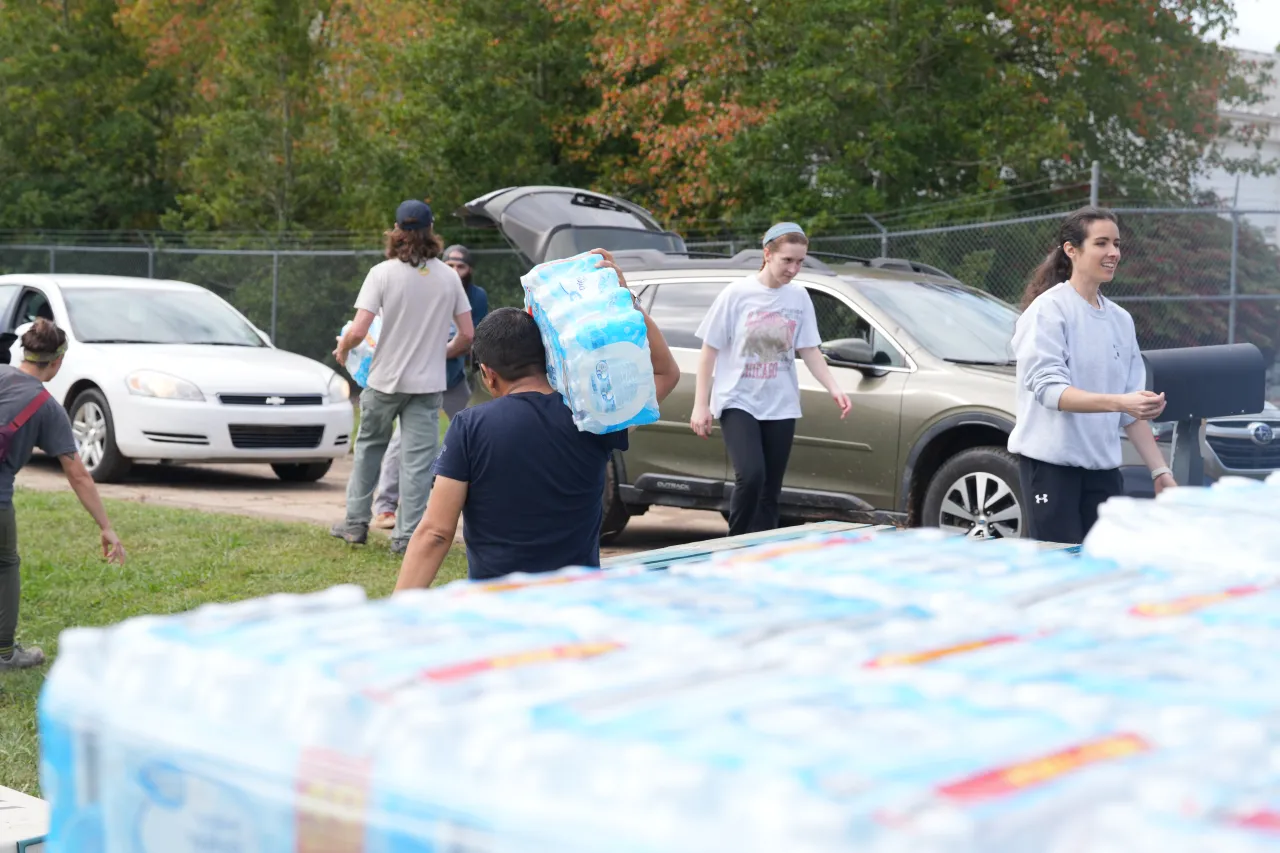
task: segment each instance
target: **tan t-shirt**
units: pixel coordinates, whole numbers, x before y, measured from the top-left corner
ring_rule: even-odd
[[[384,393],[407,393],[416,394],[440,392],[446,390],[446,355],[451,325],[456,315],[471,313],[470,304],[458,274],[438,259],[430,259],[419,268],[392,258],[370,269],[354,306],[381,316],[381,334],[377,342],[367,386]]]

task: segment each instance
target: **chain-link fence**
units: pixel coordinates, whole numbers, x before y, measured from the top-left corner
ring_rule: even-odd
[[[1274,361],[1280,340],[1280,210],[1256,210],[1112,208],[1120,215],[1124,256],[1119,276],[1106,292],[1134,315],[1141,345],[1146,349],[1243,342],[1256,343]],[[59,240],[0,243],[0,273],[89,273],[177,279],[209,287],[243,312],[281,347],[321,360],[328,360],[337,331],[352,314],[352,302],[369,267],[383,257],[377,249],[247,248],[207,248],[138,239],[139,245],[111,245],[104,234],[75,246]],[[910,230],[870,230],[865,233],[813,236],[810,250],[821,255],[900,258],[929,264],[1011,303],[1017,303],[1028,275],[1054,245],[1061,212],[1020,218]],[[527,264],[510,248],[475,248],[475,281],[488,291],[492,307],[520,303],[519,279]],[[690,252],[726,254],[758,246],[758,236],[716,234],[714,240],[688,238]]]

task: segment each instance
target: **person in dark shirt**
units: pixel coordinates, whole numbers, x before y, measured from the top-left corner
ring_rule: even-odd
[[[578,430],[564,399],[550,386],[546,372],[546,355],[537,325],[529,313],[512,307],[492,311],[476,330],[472,354],[482,380],[495,399],[459,413],[450,424],[435,470],[436,477],[426,514],[410,540],[395,590],[429,587],[453,543],[460,515],[464,518],[469,575],[472,580],[490,579],[515,572],[542,573],[573,565],[598,566],[606,466],[612,452],[628,449],[628,431],[600,435]],[[644,315],[658,401],[665,399],[678,383],[679,368],[655,323]],[[613,268],[626,285],[609,252],[595,249],[604,258],[600,266]]]
[[[123,565],[127,554],[109,519],[93,480],[79,457],[75,436],[65,408],[54,397],[45,395],[44,383],[52,380],[61,369],[68,336],[52,322],[40,317],[21,338],[25,358],[19,368],[0,364],[0,425],[15,424],[25,412],[27,419],[11,434],[5,455],[0,460],[0,672],[39,666],[46,658],[40,647],[25,647],[15,642],[20,600],[20,563],[15,512],[13,504],[16,474],[26,465],[36,447],[59,460],[65,476],[78,499],[100,528],[102,555],[109,561]]]

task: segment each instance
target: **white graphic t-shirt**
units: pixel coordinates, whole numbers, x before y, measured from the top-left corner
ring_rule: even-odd
[[[698,329],[697,336],[717,351],[710,403],[712,415],[719,418],[725,408],[739,408],[759,420],[777,420],[801,417],[799,385],[795,366],[796,350],[818,346],[821,342],[811,297],[803,286],[791,283],[775,289],[762,284],[755,274],[728,285],[718,296]]]

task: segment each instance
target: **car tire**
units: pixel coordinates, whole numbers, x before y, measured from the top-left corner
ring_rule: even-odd
[[[271,467],[279,479],[285,482],[311,483],[319,481],[328,473],[332,466],[332,460],[323,462],[307,463],[273,463]]]
[[[76,396],[70,408],[70,418],[81,460],[95,482],[108,483],[120,479],[130,468],[130,461],[121,454],[115,441],[113,416],[104,394],[98,388],[88,388]]]
[[[925,495],[921,520],[922,526],[939,527],[974,538],[1021,538],[1025,536],[1027,521],[1019,477],[1019,464],[1016,457],[1003,448],[987,446],[968,449],[952,456],[939,468],[930,481]]]
[[[622,501],[618,486],[615,463],[611,460],[606,465],[606,480],[603,501],[603,510],[600,541],[605,543],[615,540],[623,531],[629,522],[630,514]]]

